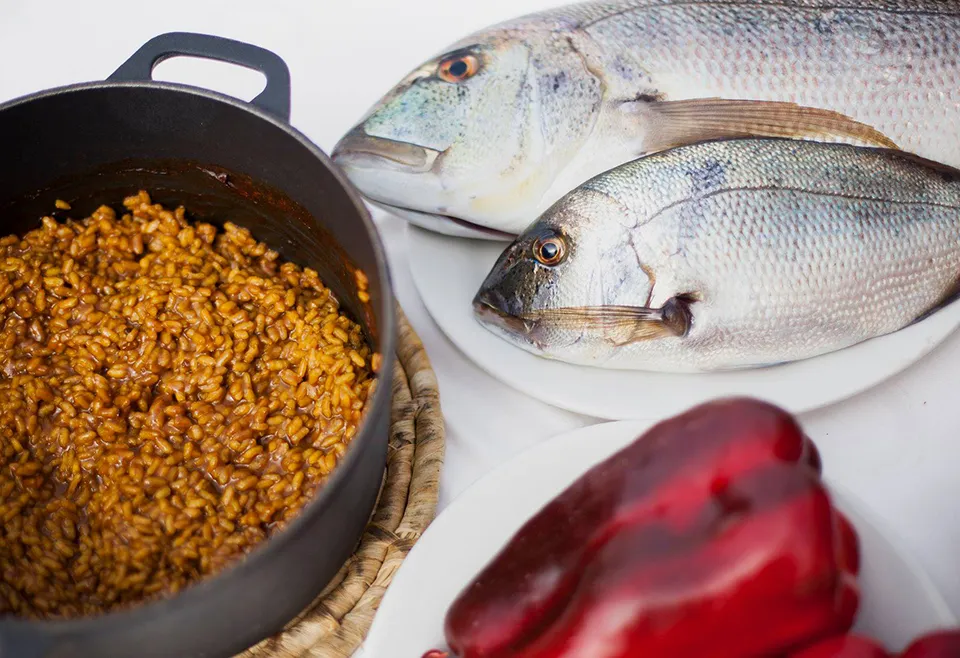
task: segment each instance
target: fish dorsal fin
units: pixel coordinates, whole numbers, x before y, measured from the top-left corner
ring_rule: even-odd
[[[630,104],[636,104],[635,110],[652,123],[644,150],[650,153],[709,140],[756,137],[790,138],[851,143],[857,145],[897,149],[897,145],[882,133],[870,126],[833,111],[807,107],[787,102],[735,100],[716,98],[671,101],[632,101],[625,104],[624,110],[630,112]]]
[[[548,321],[562,326],[575,327],[584,327],[602,332],[610,341],[619,346],[635,342],[663,338],[687,336],[693,321],[690,305],[695,298],[686,294],[669,299],[661,308],[654,308],[634,306],[614,306],[570,307],[538,311],[529,318],[536,321]]]

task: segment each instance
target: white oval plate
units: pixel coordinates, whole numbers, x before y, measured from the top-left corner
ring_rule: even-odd
[[[529,449],[469,487],[437,517],[406,558],[385,595],[362,650],[363,658],[419,658],[430,648],[444,648],[443,624],[446,611],[459,593],[529,518],[591,467],[626,446],[651,426],[638,420],[592,425],[560,436]],[[934,629],[955,626],[957,621],[922,569],[893,542],[889,531],[879,526],[853,497],[830,483],[835,504],[844,511],[859,533],[862,552],[861,590],[862,602],[856,629],[898,651],[916,637]]]
[[[960,303],[955,303],[919,323],[895,333],[815,358],[773,367],[723,373],[685,374],[609,370],[575,365],[537,357],[501,339],[479,325],[473,315],[472,300],[506,244],[449,237],[412,227],[408,228],[412,277],[427,309],[449,339],[483,370],[510,386],[553,406],[598,418],[652,420],[677,414],[698,404],[720,397],[743,395],[766,400],[797,414],[849,398],[886,380],[925,356],[960,326]]]

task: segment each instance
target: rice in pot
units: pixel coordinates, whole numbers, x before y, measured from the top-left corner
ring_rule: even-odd
[[[295,517],[335,467],[356,431],[375,380],[376,361],[358,325],[346,317],[315,271],[286,262],[240,227],[187,222],[184,209],[166,210],[143,192],[124,201],[126,214],[118,218],[110,207],[101,207],[91,217],[62,224],[47,216],[38,230],[0,240],[0,516],[0,614],[42,618],[93,615],[173,593],[235,561]]]

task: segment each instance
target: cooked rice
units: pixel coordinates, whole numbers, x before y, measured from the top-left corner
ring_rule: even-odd
[[[373,384],[376,361],[358,325],[341,313],[338,302],[313,270],[286,263],[244,229],[227,223],[221,233],[211,224],[187,222],[184,209],[167,210],[142,193],[123,201],[127,212],[119,219],[109,206],[82,220],[59,223],[47,216],[38,230],[0,240],[0,530],[0,614],[44,618],[92,615],[171,594],[233,562],[295,517],[336,465],[356,431]]]

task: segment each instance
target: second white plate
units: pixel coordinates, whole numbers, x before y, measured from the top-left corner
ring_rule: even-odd
[[[531,516],[592,466],[621,449],[649,428],[648,422],[619,422],[589,426],[536,445],[480,480],[450,504],[429,527],[398,570],[380,606],[361,653],[364,658],[420,658],[426,650],[444,646],[443,624],[446,611],[458,594]],[[844,511],[859,534],[862,556],[861,601],[856,630],[883,642],[889,649],[899,651],[913,639],[934,629],[954,626],[958,622],[920,566],[893,541],[892,533],[875,520],[852,495],[828,482],[836,506]]]
[[[851,397],[880,383],[920,360],[960,326],[960,303],[955,303],[923,321],[896,333],[868,341],[847,349],[807,360],[763,369],[707,374],[675,374],[608,370],[573,365],[537,357],[510,344],[481,327],[472,314],[472,299],[506,244],[448,237],[409,226],[410,271],[427,309],[449,339],[483,370],[518,390],[551,405],[597,418],[653,420],[677,414],[697,404],[721,397],[741,395],[767,400],[797,414]]]

